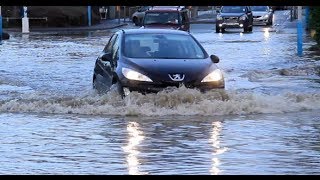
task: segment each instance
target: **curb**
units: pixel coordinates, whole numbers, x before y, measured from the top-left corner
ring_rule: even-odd
[[[33,32],[66,32],[77,31],[75,32],[82,31],[91,31],[102,30],[118,28],[123,26],[127,26],[128,24],[129,23],[126,23],[122,24],[113,26],[105,27],[77,27],[69,28],[71,27],[61,28],[30,28],[30,32],[32,33]],[[19,28],[7,28],[6,31],[17,32],[21,32],[21,29]]]

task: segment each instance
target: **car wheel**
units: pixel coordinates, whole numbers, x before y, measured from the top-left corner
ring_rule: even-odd
[[[134,16],[133,21],[135,25],[135,26],[139,26],[139,21],[137,17],[135,17]]]
[[[221,33],[219,32],[224,33],[225,32],[225,28],[216,27],[216,33]]]
[[[216,25],[216,33],[219,33],[220,32],[220,28]]]
[[[248,32],[248,27],[244,27],[243,30],[244,32]]]

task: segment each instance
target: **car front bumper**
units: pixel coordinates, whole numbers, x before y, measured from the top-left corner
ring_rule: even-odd
[[[243,20],[239,20],[235,22],[226,22],[223,20],[218,20],[216,23],[219,28],[239,28],[248,27],[249,25],[248,21]]]
[[[269,19],[268,17],[262,17],[258,18],[254,18],[253,21],[254,24],[263,24],[268,23]]]
[[[184,86],[188,88],[194,88],[199,90],[203,92],[213,89],[222,89],[226,86],[225,85],[223,80],[213,82],[203,83],[188,83],[168,82],[150,82],[134,81],[123,78],[121,81],[123,88],[126,88],[130,91],[137,91],[143,93],[156,93],[170,87],[175,87],[177,88],[181,86]]]

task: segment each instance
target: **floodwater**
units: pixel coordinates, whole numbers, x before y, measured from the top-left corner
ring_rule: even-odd
[[[210,54],[217,54],[220,58],[219,67],[223,70],[226,81],[226,88],[224,92],[214,90],[205,94],[193,89],[181,88],[154,94],[143,95],[133,92],[123,100],[114,94],[98,95],[92,88],[92,77],[95,60],[102,50],[110,37],[110,31],[100,31],[85,33],[32,33],[28,35],[11,34],[11,39],[0,45],[0,132],[1,136],[0,157],[0,174],[320,174],[320,61],[306,55],[302,57],[296,56],[296,29],[282,26],[288,15],[279,10],[275,19],[279,26],[272,27],[260,26],[254,27],[253,33],[242,33],[237,30],[230,30],[223,34],[214,32],[214,25],[193,25],[191,32]],[[305,37],[305,49],[314,43]]]

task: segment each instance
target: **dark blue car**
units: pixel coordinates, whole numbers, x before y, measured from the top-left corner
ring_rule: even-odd
[[[100,56],[96,60],[93,77],[93,87],[99,91],[108,91],[111,86],[116,87],[117,91],[123,96],[133,91],[137,91],[143,93],[157,92],[171,86],[178,87],[182,85],[188,88],[196,88],[202,91],[218,88],[223,88],[225,87],[223,74],[216,64],[220,59],[214,55],[209,56],[202,46],[190,33],[178,30],[160,29],[131,29],[129,30],[120,30],[113,34]]]

